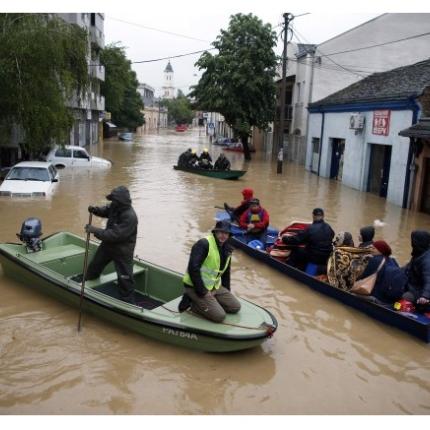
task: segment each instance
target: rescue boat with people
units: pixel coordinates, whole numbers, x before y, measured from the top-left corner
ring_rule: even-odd
[[[232,180],[236,180],[243,176],[247,171],[239,170],[224,170],[206,169],[198,167],[181,167],[176,165],[172,167],[176,170],[181,170],[185,172],[192,173],[204,176],[220,179]]]
[[[98,279],[84,282],[82,310],[102,318],[110,322],[154,339],[174,345],[210,352],[228,352],[252,348],[260,345],[274,334],[277,328],[277,321],[269,311],[240,297],[241,309],[238,314],[228,314],[222,323],[211,322],[190,311],[178,312],[178,305],[182,298],[183,290],[182,275],[169,269],[135,257],[133,269],[135,281],[135,305],[120,300],[116,270],[110,263]],[[80,306],[83,264],[86,247],[86,240],[70,232],[58,232],[41,239],[41,225],[39,220],[33,218],[24,222],[19,237],[23,243],[0,243],[0,262],[4,274],[26,285],[32,290],[43,292],[75,307]],[[93,241],[89,241],[89,255],[91,259],[100,243]]]
[[[232,233],[231,242],[233,246],[242,250],[250,256],[266,264],[318,292],[335,299],[370,316],[375,319],[404,331],[430,344],[430,315],[416,312],[412,312],[407,309],[403,312],[395,309],[394,304],[386,304],[373,300],[372,296],[363,296],[333,287],[329,284],[324,276],[317,276],[313,273],[315,268],[310,264],[304,272],[292,266],[287,263],[288,253],[281,247],[273,249],[275,243],[280,244],[280,235],[285,234],[293,234],[307,227],[311,223],[294,221],[280,232],[279,230],[271,227],[268,228],[267,240],[265,244],[258,241],[248,241],[245,231],[232,223],[231,228]],[[217,211],[215,220],[227,220],[231,218],[226,211]]]

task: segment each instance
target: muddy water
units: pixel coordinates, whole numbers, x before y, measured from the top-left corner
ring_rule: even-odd
[[[233,258],[232,287],[237,294],[270,309],[280,322],[275,336],[259,348],[239,353],[220,355],[202,353],[166,345],[126,331],[85,314],[82,333],[76,333],[77,311],[0,275],[0,414],[387,414],[428,414],[430,410],[430,363],[429,346],[395,329],[377,322],[354,310],[321,295],[236,251]],[[201,151],[209,143],[197,131],[178,134],[169,131],[159,135],[144,135],[132,143],[110,140],[94,150],[95,154],[115,161],[110,172],[63,170],[56,194],[49,200],[0,200],[0,241],[13,241],[23,219],[32,215],[42,219],[44,235],[64,229],[81,234],[88,219],[87,205],[104,203],[104,197],[112,187],[122,184],[129,186],[140,222],[137,252],[143,258],[182,272],[186,266],[190,245],[211,229],[216,206],[226,201],[234,204],[240,200],[240,189],[251,186],[270,213],[272,225],[282,226],[294,219],[306,219],[314,206],[325,207],[327,220],[336,231],[349,230],[357,237],[359,227],[381,218],[387,224],[378,230],[377,237],[387,239],[401,264],[408,260],[410,230],[417,228],[430,229],[430,217],[422,214],[411,214],[373,195],[358,192],[305,172],[302,167],[287,165],[283,176],[276,175],[276,165],[260,156],[253,159],[243,179],[235,182],[216,180],[173,170],[172,166],[180,153],[190,145]],[[233,168],[244,168],[242,155],[231,154]],[[211,152],[217,156],[220,148],[212,147]]]

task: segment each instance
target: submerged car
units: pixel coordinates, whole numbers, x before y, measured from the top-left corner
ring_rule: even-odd
[[[78,146],[68,145],[63,147],[56,147],[48,152],[45,158],[47,161],[53,163],[55,167],[59,168],[70,167],[83,167],[106,168],[110,168],[112,164],[110,161],[99,157],[92,156],[87,152],[85,148]]]
[[[0,186],[0,196],[23,197],[48,196],[53,193],[59,180],[59,175],[55,167],[49,162],[29,162],[21,162],[12,167]]]

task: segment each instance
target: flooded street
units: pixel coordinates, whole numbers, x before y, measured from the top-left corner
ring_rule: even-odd
[[[0,292],[2,299],[0,310],[0,414],[430,414],[430,365],[429,346],[407,334],[368,317],[364,314],[316,292],[236,250],[232,262],[232,292],[269,309],[279,321],[278,332],[261,347],[239,353],[221,354],[202,353],[157,342],[84,314],[82,332],[76,330],[78,311],[0,275]],[[0,199],[0,242],[14,241],[24,219],[33,216],[41,218],[44,236],[63,229],[84,236],[83,227],[88,221],[87,206],[106,203],[104,196],[114,187],[122,185],[129,187],[139,222],[136,252],[141,258],[184,273],[192,244],[207,233],[214,225],[215,207],[227,202],[235,206],[241,199],[240,190],[250,186],[269,213],[272,226],[282,227],[292,220],[310,219],[312,208],[319,206],[326,210],[326,219],[335,231],[350,230],[356,242],[360,226],[372,224],[376,218],[387,224],[377,229],[376,238],[387,240],[401,266],[410,258],[410,231],[418,228],[430,230],[430,216],[406,211],[372,194],[359,192],[305,171],[302,166],[285,165],[283,175],[276,175],[276,165],[257,153],[249,165],[244,164],[242,154],[227,153],[234,169],[249,169],[240,181],[224,181],[172,170],[179,154],[190,146],[200,151],[207,146],[215,159],[221,148],[208,145],[206,136],[192,130],[184,133],[167,132],[137,136],[133,144],[109,139],[92,152],[114,162],[112,170],[98,171],[63,169],[56,194],[50,199]],[[96,218],[95,225],[102,225],[101,219]]]

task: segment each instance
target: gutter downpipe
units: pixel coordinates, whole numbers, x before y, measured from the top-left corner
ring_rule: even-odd
[[[322,117],[321,127],[320,140],[320,147],[318,165],[317,176],[320,176],[320,168],[322,155],[323,141],[324,130],[325,116],[325,112],[323,111],[321,111]]]
[[[315,56],[315,50],[312,54],[311,61],[311,76],[309,89],[308,102],[308,107],[312,100],[313,82],[314,78]],[[309,131],[310,113],[308,108],[307,106],[307,110],[306,131],[306,151],[307,153],[307,149],[308,145],[307,146]],[[310,163],[309,170],[312,171],[312,146],[311,148],[311,158]],[[305,165],[306,163],[306,154],[305,156]]]
[[[414,181],[415,171],[415,162],[414,158],[415,152],[415,145],[412,138],[410,138],[409,150],[408,155],[406,171],[404,191],[402,208],[409,209],[410,207],[412,189],[411,185]],[[415,99],[411,100],[413,106],[412,109],[413,114],[412,121],[412,125],[416,124],[418,119],[418,114],[420,110],[420,106]]]

